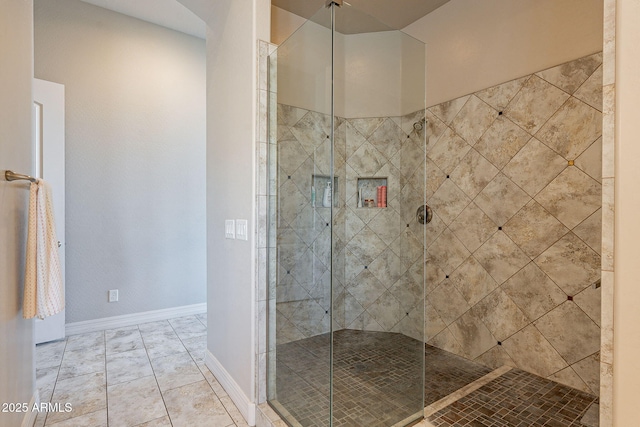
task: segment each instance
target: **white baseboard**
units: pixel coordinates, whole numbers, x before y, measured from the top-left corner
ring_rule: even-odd
[[[205,364],[213,374],[237,407],[249,426],[255,426],[256,418],[256,406],[245,394],[232,377],[208,349],[205,354]]]
[[[165,320],[176,317],[205,313],[207,310],[207,303],[197,304],[143,312],[84,321],[69,323],[65,324],[65,332],[67,336],[72,335],[118,328],[156,321]]]
[[[31,400],[29,404],[29,410],[25,414],[22,422],[20,427],[33,427],[36,421],[37,416],[39,412],[32,410],[35,405],[39,405],[40,403],[39,393],[37,389],[33,393]]]

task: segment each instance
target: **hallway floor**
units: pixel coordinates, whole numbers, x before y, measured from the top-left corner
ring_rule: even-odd
[[[237,408],[204,363],[206,344],[206,314],[202,314],[143,324],[124,328],[71,336],[64,340],[36,346],[36,375],[41,401],[71,405],[73,411],[41,413],[37,418],[36,427],[50,426],[61,427],[150,427],[209,426],[214,427],[247,426]]]

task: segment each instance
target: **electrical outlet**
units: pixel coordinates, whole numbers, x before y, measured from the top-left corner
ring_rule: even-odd
[[[108,293],[108,302],[118,302],[119,298],[119,294],[117,289],[115,290],[109,290]]]

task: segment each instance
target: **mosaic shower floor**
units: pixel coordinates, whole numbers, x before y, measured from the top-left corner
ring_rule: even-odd
[[[520,427],[529,426],[571,427],[597,426],[597,404],[592,407],[597,401],[597,397],[517,369],[512,369],[475,391],[463,397],[427,418],[433,427],[464,426],[475,427],[490,426],[503,427],[516,426]]]
[[[425,358],[425,406],[432,404],[490,373],[491,369],[428,345],[424,348],[421,343],[403,335],[394,333],[342,330],[334,333],[334,426],[388,426],[403,420],[421,410],[420,382],[423,367],[418,355],[423,353]],[[581,424],[593,403],[598,401],[596,397],[516,369],[512,369],[481,387],[431,415],[419,425],[448,426],[595,426],[594,422]],[[288,413],[304,427],[328,426],[330,364],[329,335],[325,334],[277,346],[277,392],[276,408],[282,413]]]

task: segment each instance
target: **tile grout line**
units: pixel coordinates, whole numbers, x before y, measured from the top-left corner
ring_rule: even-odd
[[[512,370],[513,368],[505,365],[489,373],[475,381],[443,398],[425,407],[424,414],[425,419],[446,407],[466,396],[499,377]]]
[[[142,340],[143,344],[153,375],[155,381],[166,412],[169,422],[173,427],[173,422],[166,403],[164,396],[161,389],[157,378],[156,373],[151,362],[151,358],[148,351],[142,332],[140,332],[141,340]],[[167,322],[173,330],[173,327],[167,318]],[[136,325],[139,331],[140,331],[139,325]],[[175,334],[175,329],[174,332]]]
[[[65,336],[64,343],[64,347],[62,351],[62,355],[60,360],[60,364],[57,367],[56,380],[55,380],[49,401],[50,403],[53,399],[53,398],[56,388],[58,384],[58,379],[62,363],[66,349],[68,341]],[[43,426],[46,426],[46,422],[49,414],[47,410],[45,415],[44,420]],[[37,367],[36,365],[36,369],[37,371]],[[37,388],[37,384],[36,382],[36,386]]]
[[[109,427],[109,409],[108,404],[109,400],[108,395],[108,388],[109,384],[108,384],[107,361],[107,337],[106,330],[104,330],[103,333],[104,357],[104,370],[105,392],[105,405],[106,423],[107,427]]]

